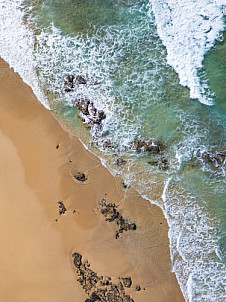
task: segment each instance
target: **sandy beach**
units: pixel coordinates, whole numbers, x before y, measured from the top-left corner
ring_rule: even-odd
[[[161,209],[145,200],[131,188],[123,188],[121,177],[113,177],[96,156],[86,150],[76,137],[64,130],[53,114],[39,103],[32,91],[12,69],[1,59],[0,64],[0,197],[0,264],[1,268],[0,287],[0,300],[4,302],[82,302],[89,298],[93,291],[108,277],[111,283],[118,288],[120,280],[126,277],[133,281],[129,287],[124,285],[121,291],[125,301],[144,302],[178,302],[184,300],[175,276],[171,271],[171,265],[168,235],[168,226]],[[104,199],[107,205],[115,204],[114,210],[120,214],[121,220],[136,225],[136,229],[125,230],[116,238],[118,227],[117,220],[107,221],[100,203]],[[89,290],[83,286],[85,281],[77,281],[82,268],[96,273],[99,281]],[[75,267],[74,253],[81,255],[83,260]]]

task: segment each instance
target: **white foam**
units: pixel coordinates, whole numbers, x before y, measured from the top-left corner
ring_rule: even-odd
[[[49,105],[47,100],[40,88],[38,84],[36,73],[36,67],[35,63],[33,59],[34,41],[32,32],[29,28],[25,26],[23,19],[23,14],[18,8],[22,1],[20,0],[8,1],[4,0],[0,0],[0,55],[4,60],[8,62],[15,72],[18,72],[26,84],[27,83],[33,90],[33,91],[39,100],[49,110]]]
[[[200,102],[209,105],[213,105],[213,100],[212,96],[208,90],[207,82],[201,83],[198,72],[202,67],[202,63],[206,52],[212,48],[217,39],[222,39],[221,31],[224,30],[223,16],[226,5],[225,0],[185,0],[181,1],[173,0],[150,0],[150,5],[149,16],[153,10],[155,16],[158,33],[163,43],[166,47],[168,53],[167,58],[168,64],[172,66],[179,75],[181,85],[186,86],[190,88],[190,97],[195,99],[198,98]]]
[[[164,188],[163,192],[162,197],[163,202],[166,202],[166,193],[168,189],[170,181],[171,181],[172,177],[169,177],[166,182]]]

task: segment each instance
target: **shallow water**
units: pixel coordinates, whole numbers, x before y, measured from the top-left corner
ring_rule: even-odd
[[[104,164],[114,173],[121,173],[127,182],[132,184],[141,194],[163,209],[170,227],[169,237],[173,267],[184,295],[189,301],[224,301],[225,253],[225,170],[215,169],[201,159],[200,153],[213,150],[225,151],[225,129],[226,125],[224,104],[226,83],[226,45],[222,37],[224,5],[203,0],[196,8],[192,0],[186,1],[185,8],[181,8],[182,13],[190,14],[189,25],[185,18],[177,22],[180,15],[173,1],[141,1],[129,0],[119,1],[103,0],[33,1],[18,1],[5,5],[5,0],[0,0],[2,19],[0,28],[1,37],[0,54],[23,78],[33,89],[39,99],[46,107],[51,108],[76,132],[90,149],[101,157]],[[83,126],[73,102],[82,96],[91,99],[97,109],[104,110],[107,116],[102,126],[92,129],[90,134]],[[160,140],[166,146],[162,156],[169,161],[169,169],[163,170],[146,162],[159,159],[159,155],[149,155],[131,150],[131,146],[137,138]],[[74,92],[64,94],[63,89],[63,82],[66,74],[82,75],[89,78],[89,85],[79,85]],[[115,163],[119,157],[127,158],[127,165],[119,168]],[[114,146],[109,149],[103,148],[107,140]],[[213,29],[209,30],[209,21],[214,19]],[[165,25],[167,30],[163,36],[162,29]],[[215,39],[219,40],[212,49]],[[200,18],[200,5],[203,11]],[[209,50],[203,62],[204,54]],[[207,102],[213,106],[202,104]],[[202,41],[207,41],[203,47]],[[92,85],[95,80],[98,84]]]

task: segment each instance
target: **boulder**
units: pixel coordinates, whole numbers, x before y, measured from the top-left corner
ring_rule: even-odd
[[[74,176],[75,179],[82,182],[85,182],[87,179],[84,173],[78,172],[77,172]]]
[[[73,259],[74,264],[78,269],[80,267],[82,262],[81,263],[82,257],[82,255],[78,253],[75,253],[71,256],[75,259]]]
[[[122,277],[121,279],[124,286],[125,287],[130,288],[132,284],[132,280],[131,277]]]

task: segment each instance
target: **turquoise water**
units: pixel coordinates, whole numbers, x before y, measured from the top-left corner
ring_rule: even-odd
[[[198,71],[193,82],[190,74],[187,88],[181,85],[183,65],[179,53],[175,53],[175,60],[178,60],[178,70],[169,65],[168,55],[172,52],[164,41],[159,30],[160,26],[156,7],[163,7],[161,1],[110,0],[26,1],[18,1],[16,10],[22,12],[21,18],[33,35],[29,36],[23,31],[23,44],[11,55],[6,48],[0,48],[0,55],[11,63],[11,64],[33,88],[41,101],[45,100],[48,105],[83,140],[90,150],[100,156],[107,167],[114,173],[119,173],[144,196],[162,208],[170,226],[169,236],[173,268],[186,299],[190,301],[224,301],[226,249],[225,196],[225,169],[216,168],[205,162],[200,155],[207,151],[226,151],[225,136],[226,121],[225,117],[226,65],[226,44],[221,33],[214,47],[209,49],[204,59],[202,67],[196,68],[196,61],[189,69]],[[93,127],[89,132],[78,117],[79,113],[75,106],[75,100],[82,97],[90,98],[98,110],[103,110],[106,114],[106,118],[102,123],[102,127]],[[149,155],[145,153],[136,153],[131,146],[138,139],[162,141],[165,147],[162,155]],[[78,85],[75,90],[64,94],[63,87],[64,78],[66,74],[82,75],[90,80],[87,85]],[[151,160],[157,160],[163,157],[169,161],[168,170],[163,170],[147,163]],[[193,83],[197,84],[196,90],[204,91],[199,99],[190,98]],[[191,42],[196,38],[188,36],[191,45],[184,43],[184,54],[188,55],[194,48]],[[120,168],[115,164],[118,157],[127,158],[127,164]],[[19,53],[25,63],[22,69],[15,61]],[[213,103],[213,107],[202,104],[205,97]],[[22,50],[29,37],[29,51]],[[4,45],[10,45],[10,40],[6,36]],[[210,35],[205,25],[203,35]],[[195,18],[200,15],[198,10],[190,19]],[[112,144],[111,148],[105,148],[107,142]],[[185,43],[187,37],[188,27],[184,35]],[[202,56],[198,51],[194,56]]]

